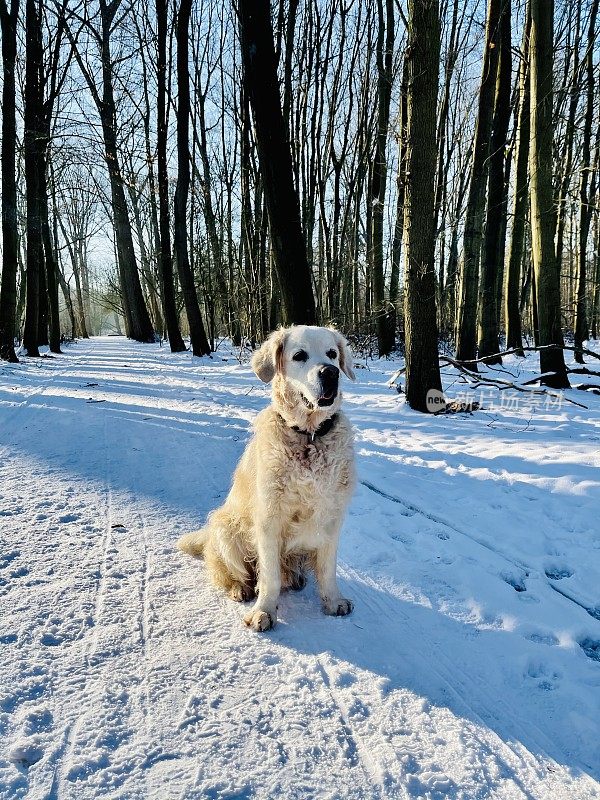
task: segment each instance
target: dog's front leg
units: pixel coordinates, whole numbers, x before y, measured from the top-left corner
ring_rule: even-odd
[[[316,550],[316,576],[324,611],[327,615],[342,616],[350,614],[353,609],[353,604],[350,600],[343,597],[338,586],[336,574],[338,540],[342,523],[342,516],[329,525],[326,532],[324,544]]]
[[[256,605],[244,616],[244,623],[256,631],[267,631],[275,625],[277,617],[277,606],[281,588],[280,543],[280,530],[273,520],[265,520],[257,522],[256,537],[258,580],[257,584],[258,594]]]

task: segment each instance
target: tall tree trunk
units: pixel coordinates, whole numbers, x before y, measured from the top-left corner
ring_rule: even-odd
[[[579,244],[574,332],[574,343],[576,348],[582,348],[589,335],[586,306],[587,302],[586,283],[587,245],[592,213],[588,188],[590,180],[591,158],[591,144],[592,126],[594,111],[594,70],[593,53],[596,34],[596,22],[598,11],[598,0],[593,0],[589,24],[587,48],[585,62],[587,81],[586,93],[587,97],[582,144],[582,158],[580,178],[579,233]],[[576,350],[574,359],[579,363],[584,363],[583,354]]]
[[[301,228],[299,200],[293,181],[292,160],[281,106],[269,0],[240,0],[238,7],[244,79],[253,113],[260,167],[269,220],[271,243],[283,306],[284,322],[289,323],[315,324],[316,312],[305,242]]]
[[[521,60],[519,71],[519,103],[515,155],[515,190],[512,211],[512,229],[504,284],[506,339],[506,349],[516,349],[518,354],[523,355],[521,321],[519,300],[525,231],[528,207],[528,174],[527,170],[529,150],[530,125],[529,120],[530,112],[529,57],[529,42],[531,19],[528,3],[527,9]]]
[[[592,309],[592,319],[591,334],[593,339],[598,338],[598,334],[600,330],[600,220],[596,214],[595,223],[595,234],[594,263],[593,261],[594,275],[593,302]]]
[[[51,353],[61,354],[60,341],[61,336],[60,327],[59,300],[58,289],[58,267],[55,256],[50,229],[49,218],[48,197],[44,178],[44,183],[41,194],[41,216],[42,236],[45,260],[49,318],[49,344]]]
[[[390,335],[395,343],[397,320],[399,292],[400,286],[399,282],[403,240],[405,196],[406,188],[407,107],[408,93],[408,71],[409,61],[406,53],[403,59],[401,87],[400,91],[399,144],[396,212],[392,249],[392,264],[389,293],[391,312],[389,323],[390,329]]]
[[[111,196],[121,284],[123,292],[123,303],[128,326],[127,335],[131,338],[141,342],[153,342],[155,338],[151,320],[145,303],[141,286],[134,246],[131,225],[126,200],[116,138],[116,110],[114,98],[110,37],[116,8],[112,2],[108,8],[105,0],[101,0],[103,96],[100,111],[111,190]]]
[[[370,199],[372,206],[371,223],[372,227],[370,256],[373,279],[373,295],[379,356],[389,355],[394,345],[394,332],[390,328],[390,314],[385,295],[384,266],[384,218],[387,176],[387,144],[390,108],[393,61],[394,29],[394,17],[393,0],[385,0],[385,16],[384,12],[384,0],[377,0],[378,30],[376,50],[377,56],[377,130],[375,154],[371,176]]]
[[[501,363],[499,337],[498,285],[504,266],[507,201],[507,182],[505,178],[505,157],[510,119],[512,78],[511,32],[511,0],[502,0],[499,23],[500,31],[500,51],[497,69],[489,173],[485,231],[481,272],[479,307],[479,334],[478,349],[480,357],[487,357],[487,364]]]
[[[98,89],[96,76],[91,73],[79,50],[75,37],[67,25],[65,32],[71,44],[73,54],[86,81],[100,117],[103,135],[105,156],[111,188],[111,201],[120,285],[127,337],[143,342],[153,342],[155,338],[151,321],[146,307],[139,277],[131,227],[124,189],[117,144],[117,124],[113,80],[113,64],[111,56],[111,35],[114,29],[114,20],[121,4],[115,1],[99,0],[100,30],[93,27],[92,21],[88,19],[86,24],[90,31],[92,40],[98,42],[100,50],[102,75],[102,91]]]
[[[55,219],[57,219],[70,256],[72,272],[75,280],[75,286],[74,329],[74,335],[83,338],[89,338],[86,323],[82,286],[82,273],[79,243],[71,241],[62,219],[57,213],[56,204],[54,204]]]
[[[38,153],[40,160],[40,165],[38,170],[39,180],[38,206],[39,216],[40,236],[41,240],[40,249],[41,256],[38,277],[39,282],[38,295],[38,346],[45,346],[49,344],[48,332],[49,322],[49,309],[45,254],[43,238],[42,201],[43,183],[43,161],[40,141],[40,152]]]
[[[437,135],[438,147],[436,174],[436,188],[434,212],[435,229],[437,234],[440,214],[444,192],[444,186],[446,179],[446,170],[443,165],[446,153],[447,124],[450,105],[450,95],[452,84],[452,77],[458,54],[456,40],[459,4],[459,0],[453,0],[453,6],[449,42],[446,57],[446,63],[444,79],[444,86],[438,124],[438,131]]]
[[[187,204],[190,177],[189,166],[189,128],[190,100],[188,54],[189,54],[188,33],[192,0],[181,0],[177,20],[176,36],[177,44],[177,72],[178,94],[177,121],[177,152],[178,174],[174,203],[174,238],[176,262],[188,320],[193,355],[202,356],[210,353],[210,349],[201,315],[193,274],[189,259],[187,236]]]
[[[560,277],[554,250],[554,219],[552,173],[553,117],[552,113],[553,87],[553,0],[531,0],[530,75],[531,94],[530,117],[530,150],[529,154],[531,211],[532,246],[540,346],[554,345],[560,348],[564,345],[561,324]],[[568,388],[569,384],[562,349],[549,349],[540,351],[541,383],[556,388]]]
[[[23,343],[28,356],[39,357],[40,278],[44,267],[40,209],[40,189],[41,183],[40,166],[40,143],[41,139],[40,122],[41,105],[40,80],[42,57],[41,34],[41,24],[37,12],[35,0],[26,0],[26,69],[24,127],[25,173],[27,197],[26,229],[27,237],[27,293],[25,323]]]
[[[441,394],[436,318],[434,257],[435,245],[434,212],[434,187],[436,164],[436,123],[440,44],[439,0],[409,0],[409,25],[408,38],[409,67],[406,171],[405,242],[406,265],[405,308],[406,346],[406,391],[408,404],[415,410],[428,411],[427,399],[429,391],[434,390]]]
[[[75,315],[69,287],[64,277],[64,273],[60,260],[60,251],[58,243],[58,215],[56,207],[56,186],[51,165],[51,170],[52,178],[50,183],[50,187],[52,202],[52,217],[53,221],[52,232],[52,236],[53,250],[56,256],[56,274],[64,299],[71,325],[71,338],[75,339],[76,333],[76,328]]]
[[[47,292],[48,338],[49,349],[52,353],[60,354],[60,325],[58,283],[58,267],[51,234],[49,214],[48,185],[48,161],[50,138],[50,113],[42,115],[41,126],[43,130],[43,136],[40,142],[40,188],[39,192],[40,202],[40,219],[45,269],[45,283]]]
[[[461,360],[473,360],[476,356],[476,328],[479,262],[482,243],[483,221],[493,115],[495,86],[500,49],[500,32],[499,21],[503,0],[488,0],[484,55],[474,139],[471,176],[464,228],[463,258],[458,292],[456,356]]]
[[[17,327],[17,296],[16,285],[18,258],[17,200],[16,183],[16,90],[15,73],[16,51],[16,30],[19,8],[19,0],[12,0],[9,11],[5,0],[0,0],[0,19],[2,34],[2,45],[3,65],[1,182],[2,186],[2,277],[0,288],[0,359],[15,363],[18,362],[14,347],[14,340]]]
[[[559,181],[558,194],[555,204],[556,211],[555,220],[556,229],[554,239],[558,273],[561,275],[564,244],[564,238],[567,216],[570,210],[570,205],[568,197],[572,180],[573,148],[576,125],[577,108],[579,104],[580,62],[579,56],[581,15],[583,4],[578,2],[570,4],[569,13],[574,10],[576,16],[571,57],[572,63],[569,108],[564,130],[563,144],[560,160],[562,167],[562,174]],[[565,58],[567,65],[569,64],[569,59]],[[545,13],[549,13],[548,8]]]
[[[156,0],[157,36],[157,144],[159,215],[159,248],[157,253],[162,287],[163,314],[171,352],[180,352],[186,349],[180,330],[175,298],[174,279],[171,245],[167,153],[167,141],[168,125],[166,80],[167,70],[167,0]]]

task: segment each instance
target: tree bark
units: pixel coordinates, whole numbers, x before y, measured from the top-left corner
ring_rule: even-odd
[[[24,128],[25,174],[26,186],[27,284],[26,307],[23,343],[28,356],[36,357],[40,356],[39,349],[40,278],[44,267],[40,207],[41,167],[40,150],[41,135],[40,124],[41,104],[40,81],[42,59],[41,30],[35,0],[26,0],[26,69],[25,92]]]
[[[571,83],[568,91],[570,95],[568,114],[565,122],[563,143],[559,163],[562,167],[562,174],[559,181],[558,194],[555,204],[556,211],[555,216],[556,231],[554,239],[558,273],[561,274],[564,245],[564,238],[567,216],[569,209],[568,197],[572,180],[573,167],[573,148],[576,126],[577,109],[579,104],[580,72],[580,61],[579,57],[581,14],[583,7],[583,3],[573,3],[570,8],[570,14],[573,9],[576,15],[575,28],[573,34]],[[570,59],[566,58],[567,67]],[[548,9],[545,13],[550,13]]]
[[[103,96],[99,110],[102,124],[108,169],[111,187],[111,196],[121,284],[123,291],[123,302],[127,327],[127,336],[141,342],[154,342],[155,338],[151,321],[145,303],[141,286],[134,246],[130,219],[126,201],[120,164],[116,136],[116,109],[114,97],[110,36],[117,7],[113,1],[108,6],[105,0],[101,0]]]
[[[478,347],[479,357],[487,357],[487,364],[501,363],[502,359],[496,355],[500,350],[499,334],[498,285],[504,266],[507,201],[507,183],[505,179],[505,157],[510,119],[512,79],[511,33],[511,0],[502,0],[499,22],[500,34],[500,52],[497,67],[489,172],[485,231],[481,269],[479,308],[479,334]]]
[[[1,181],[2,187],[2,278],[0,289],[0,359],[15,363],[19,362],[13,345],[17,327],[17,296],[16,285],[18,258],[17,200],[16,183],[16,90],[15,73],[16,51],[16,30],[19,8],[19,0],[12,0],[9,11],[5,0],[0,0],[0,21],[2,33],[3,72]]]
[[[188,55],[188,31],[192,0],[181,0],[177,20],[176,36],[177,44],[177,73],[178,95],[177,120],[177,152],[178,176],[174,201],[174,238],[176,262],[189,324],[192,349],[194,355],[201,356],[209,354],[210,350],[201,314],[189,258],[187,236],[187,204],[190,177],[189,166],[189,126],[190,104]]]
[[[552,175],[552,158],[553,132],[552,128],[553,74],[553,0],[531,0],[530,75],[531,94],[530,117],[530,150],[529,155],[531,210],[532,248],[540,345],[563,345],[561,321],[560,277],[554,250],[554,217]],[[556,388],[569,388],[569,383],[562,350],[540,350],[540,368],[545,377],[540,381],[548,386]]]
[[[89,70],[79,51],[73,34],[67,25],[65,31],[70,42],[73,54],[85,79],[99,114],[102,128],[106,161],[111,189],[111,204],[116,245],[119,277],[127,336],[141,342],[155,342],[155,335],[142,292],[125,193],[117,143],[117,122],[114,89],[113,61],[111,55],[111,35],[114,29],[114,21],[122,0],[99,0],[100,30],[96,29],[89,18],[84,20],[93,40],[98,42],[101,57],[102,87],[101,92],[97,87],[97,79]]]
[[[316,312],[310,271],[307,259],[306,246],[301,227],[299,200],[293,181],[292,160],[281,106],[269,0],[240,0],[238,7],[243,70],[245,83],[253,113],[260,167],[269,221],[271,243],[282,302],[285,323],[316,324]]]
[[[519,71],[519,103],[515,155],[515,190],[512,209],[512,228],[504,286],[505,307],[506,343],[507,349],[516,349],[520,355],[524,355],[522,349],[522,333],[519,301],[521,278],[521,264],[523,260],[523,251],[525,240],[525,229],[528,207],[528,162],[530,127],[529,118],[530,114],[529,57],[529,40],[531,20],[528,4],[527,9],[521,61]]]
[[[484,56],[474,140],[471,176],[464,228],[463,259],[458,292],[456,357],[460,360],[472,360],[476,357],[478,276],[482,239],[484,210],[493,114],[495,84],[500,50],[500,32],[499,21],[503,0],[488,0]]]
[[[596,22],[598,11],[598,0],[593,0],[589,23],[587,47],[585,65],[587,80],[586,95],[586,108],[582,141],[582,157],[580,181],[579,216],[579,245],[576,292],[576,300],[574,334],[574,343],[576,348],[582,348],[589,335],[587,315],[587,295],[586,290],[587,268],[587,245],[592,213],[588,188],[590,182],[591,160],[591,144],[592,126],[594,111],[594,71],[593,52],[596,33]],[[576,349],[575,360],[579,363],[584,363],[583,354]]]
[[[439,70],[440,36],[439,7],[438,0],[409,0],[409,21],[408,42],[409,64],[406,171],[405,224],[406,289],[405,296],[406,356],[406,392],[408,404],[415,410],[428,411],[427,397],[431,389],[441,393],[436,320],[434,254],[435,249],[434,190],[436,163],[436,123]]]
[[[390,109],[392,78],[394,34],[394,19],[393,0],[385,0],[385,16],[384,12],[384,0],[377,0],[378,28],[376,55],[378,80],[377,85],[377,127],[376,146],[371,178],[370,199],[372,207],[371,224],[372,228],[370,253],[373,278],[373,296],[379,356],[387,356],[394,347],[395,332],[390,325],[390,310],[385,297],[384,264],[384,217],[387,175],[387,144]]]
[[[60,341],[61,336],[60,327],[59,300],[58,291],[58,267],[55,256],[50,229],[49,219],[48,198],[45,179],[41,193],[41,216],[42,238],[44,251],[46,271],[46,282],[48,299],[49,325],[49,351],[56,354],[61,354]]]
[[[594,272],[593,300],[592,307],[592,319],[591,334],[593,339],[598,338],[598,333],[600,329],[600,222],[596,216],[595,245],[594,260],[593,264]]]
[[[389,296],[391,308],[391,316],[389,323],[394,341],[396,332],[400,283],[399,284],[403,240],[405,196],[406,188],[406,158],[408,72],[409,60],[406,53],[403,58],[402,77],[400,93],[399,135],[396,214],[392,247],[392,266],[390,278]]]
[[[167,150],[167,130],[168,126],[166,81],[167,69],[167,0],[156,0],[157,36],[157,145],[159,212],[159,241],[158,260],[162,286],[163,314],[171,352],[180,352],[186,349],[180,330],[175,295],[170,226]]]

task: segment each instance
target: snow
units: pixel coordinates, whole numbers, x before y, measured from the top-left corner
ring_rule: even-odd
[[[399,363],[378,361],[358,370],[359,383],[345,386],[346,407],[356,428],[359,483],[342,535],[339,570],[343,591],[356,605],[350,618],[329,618],[321,613],[313,582],[303,592],[282,595],[277,629],[259,636],[242,626],[243,605],[234,604],[207,583],[202,565],[175,551],[175,541],[222,501],[256,413],[268,403],[268,389],[224,346],[209,360],[109,336],[71,345],[63,356],[0,366],[0,797],[5,798],[381,798],[600,798],[600,397],[572,390],[566,396],[589,407],[494,392],[483,399],[484,409],[471,415],[432,416],[413,413],[387,382]],[[509,357],[507,367],[522,379],[536,373],[534,356],[524,362]]]

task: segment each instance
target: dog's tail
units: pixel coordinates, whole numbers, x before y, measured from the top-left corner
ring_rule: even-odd
[[[185,553],[197,558],[202,558],[206,544],[208,540],[208,531],[205,527],[200,530],[183,535],[178,541],[177,544],[178,549]]]

